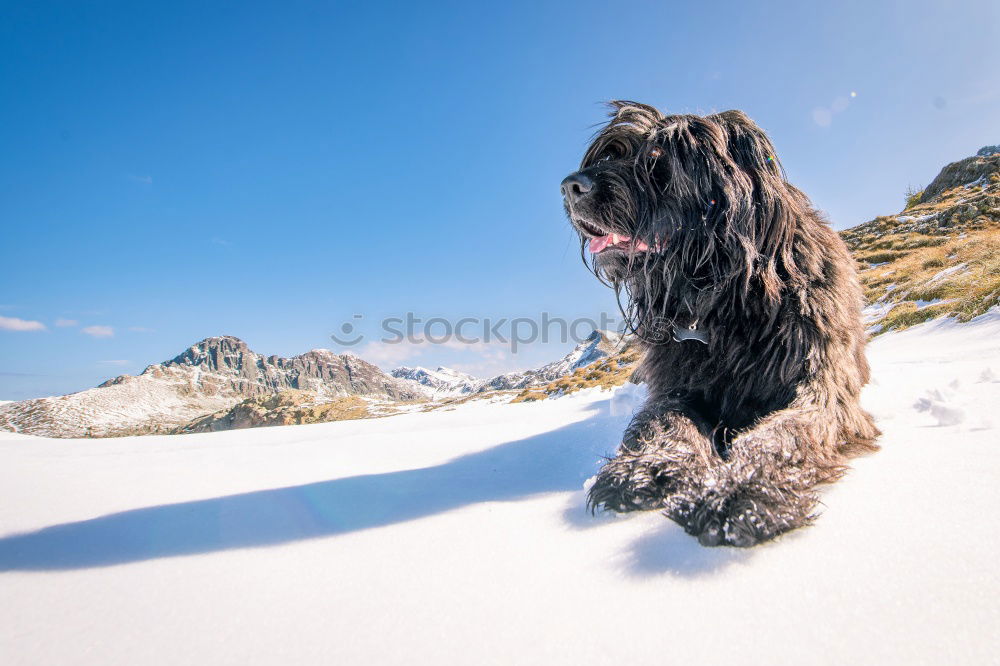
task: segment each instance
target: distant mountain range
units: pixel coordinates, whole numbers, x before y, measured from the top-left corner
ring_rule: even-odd
[[[596,331],[564,358],[533,370],[505,374],[485,380],[450,369],[397,368],[390,374],[356,356],[317,349],[291,358],[259,355],[240,339],[230,336],[211,337],[196,343],[171,360],[148,366],[140,375],[120,375],[94,388],[68,395],[0,404],[0,429],[53,437],[101,437],[180,432],[202,432],[236,428],[378,416],[394,413],[409,403],[439,401],[468,395],[538,386],[610,354],[621,340],[616,334]]]
[[[420,367],[398,367],[391,372],[392,376],[410,382],[430,398],[454,397],[490,391],[515,390],[543,385],[616,352],[622,345],[622,336],[613,332],[595,330],[563,358],[535,369],[498,375],[489,379],[480,379],[442,366],[433,371]]]
[[[312,392],[322,399],[356,396],[392,401],[421,399],[424,395],[411,385],[388,375],[372,364],[350,354],[337,355],[327,350],[315,350],[290,358],[258,355],[237,337],[222,336],[208,338],[193,345],[171,360],[149,366],[139,375],[122,375],[93,388],[69,395],[28,400],[0,405],[0,428],[24,433],[58,437],[96,437],[167,432],[207,414],[231,408],[242,400],[265,397],[287,389],[299,389]]]

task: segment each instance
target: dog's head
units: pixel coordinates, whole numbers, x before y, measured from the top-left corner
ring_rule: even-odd
[[[704,286],[738,278],[748,285],[752,275],[776,278],[783,253],[787,254],[800,194],[786,182],[769,138],[740,110],[709,115],[665,115],[652,107],[634,102],[612,101],[611,121],[600,130],[576,171],[561,183],[566,211],[581,240],[583,251],[591,253],[595,274],[617,286],[640,272],[648,277],[652,264],[660,274],[672,273]]]

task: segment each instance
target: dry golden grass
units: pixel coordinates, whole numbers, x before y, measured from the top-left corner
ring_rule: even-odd
[[[307,407],[293,407],[282,412],[281,417],[283,424],[296,424],[317,423],[344,420],[352,420],[366,418],[371,415],[366,401],[355,396],[337,398],[329,402]]]
[[[177,428],[174,432],[196,432],[266,426],[307,424],[368,418],[376,415],[370,411],[368,402],[357,396],[348,396],[321,401],[315,392],[291,389],[271,395],[246,399],[229,409],[201,417],[184,426]]]
[[[860,275],[868,302],[896,304],[881,321],[881,331],[903,328],[937,317],[951,315],[963,322],[984,313],[1000,300],[1000,226],[992,222],[982,222],[978,227],[943,237],[932,238],[933,242],[914,242],[922,240],[915,234],[902,234],[893,240],[896,248],[908,248],[885,265],[862,270]],[[871,255],[858,251],[858,258],[866,262]]]

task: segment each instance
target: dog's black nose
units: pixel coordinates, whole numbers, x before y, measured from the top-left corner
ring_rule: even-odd
[[[561,191],[564,197],[571,203],[578,201],[586,194],[592,190],[594,184],[592,179],[584,174],[578,172],[572,174],[564,179],[561,184]]]

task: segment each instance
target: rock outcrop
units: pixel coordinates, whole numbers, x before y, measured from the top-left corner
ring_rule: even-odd
[[[920,203],[927,203],[939,196],[946,191],[960,186],[969,187],[979,184],[988,183],[990,175],[1000,171],[1000,154],[993,154],[989,155],[974,156],[949,164],[943,168],[936,178],[925,188],[920,199]]]
[[[246,399],[229,409],[200,417],[190,423],[175,429],[175,433],[211,432],[226,430],[284,425],[307,424],[366,418],[372,416],[366,400],[358,396],[348,396],[325,401],[316,392],[293,389],[289,389],[270,395]]]

